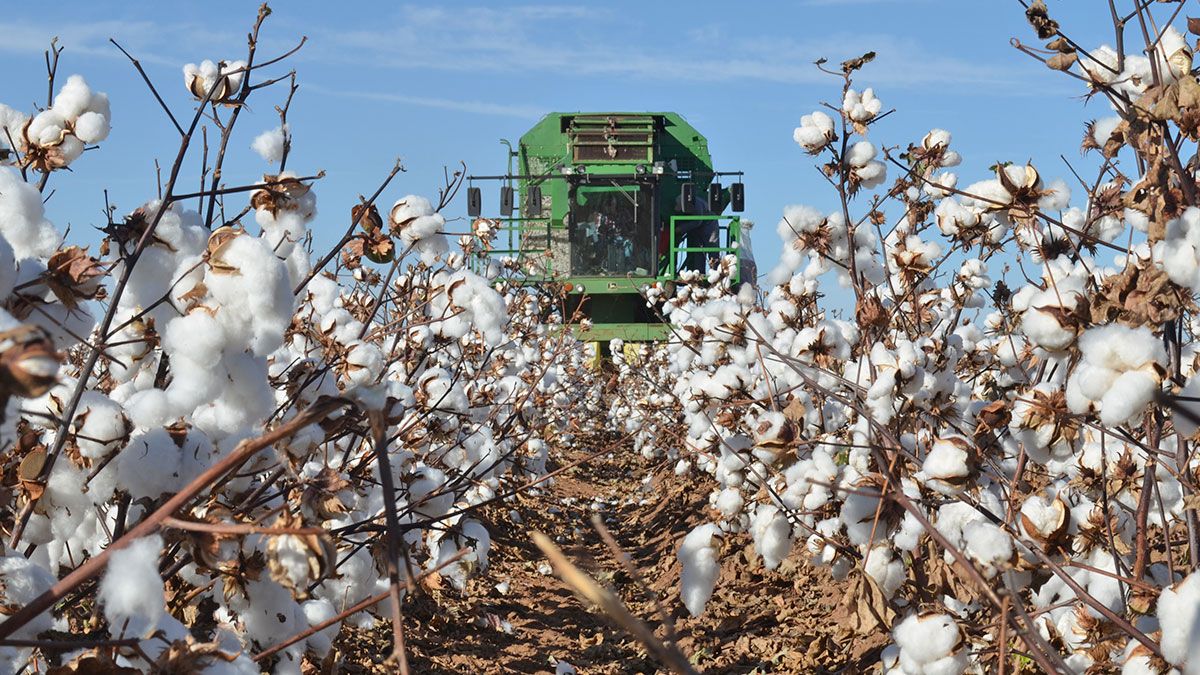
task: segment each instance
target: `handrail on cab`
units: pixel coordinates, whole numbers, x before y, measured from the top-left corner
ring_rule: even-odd
[[[669,242],[667,267],[662,280],[676,280],[679,272],[679,254],[696,253],[712,253],[737,255],[740,239],[740,216],[733,215],[692,214],[694,215],[674,215],[670,217],[669,228]],[[725,245],[713,247],[693,247],[679,246],[676,234],[676,221],[718,221],[718,244],[720,240],[720,232],[725,234]],[[736,285],[740,280],[740,261],[738,259],[733,280]],[[728,221],[727,225],[721,222]]]

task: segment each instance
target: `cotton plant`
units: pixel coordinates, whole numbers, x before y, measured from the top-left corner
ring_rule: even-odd
[[[0,559],[7,635],[29,641],[48,630],[98,630],[138,645],[65,655],[77,665],[101,656],[127,668],[213,673],[296,673],[328,653],[343,621],[367,628],[391,615],[385,602],[343,618],[343,609],[389,589],[388,565],[362,542],[396,537],[403,581],[439,573],[464,593],[470,576],[487,570],[492,536],[475,510],[528,488],[546,473],[551,450],[569,445],[592,425],[576,420],[580,408],[600,409],[582,346],[562,329],[555,296],[529,291],[502,270],[478,268],[473,238],[452,243],[446,236],[445,198],[380,196],[385,212],[366,199],[350,209],[353,226],[332,251],[314,249],[312,233],[327,216],[318,211],[319,178],[282,167],[292,133],[282,124],[251,144],[273,170],[236,188],[215,182],[201,197],[176,197],[175,176],[136,208],[112,209],[96,251],[71,243],[51,219],[57,191],[69,192],[71,176],[49,176],[108,135],[109,101],[72,75],[45,110],[26,115],[0,107],[5,141],[0,150],[0,381],[4,474],[13,476],[12,545]],[[223,118],[209,136],[232,133],[226,107],[254,115],[234,101],[259,81],[248,59],[185,66],[184,82],[195,99],[215,105],[196,109],[197,124],[210,113]],[[83,588],[94,614],[73,605],[56,614],[32,608],[48,598],[57,578],[85,568],[96,582]],[[181,138],[179,174],[223,164],[226,154],[199,156],[197,136]],[[0,656],[16,673],[35,648],[4,647]],[[288,433],[254,454],[234,456],[283,427]],[[198,618],[178,601],[180,588],[204,616]],[[231,461],[238,467],[213,481],[209,471]],[[182,492],[193,498],[166,511],[164,504]],[[331,626],[294,640],[311,627],[330,620]]]
[[[86,149],[105,140],[110,133],[112,113],[108,97],[105,93],[93,91],[82,75],[70,75],[46,108],[27,115],[0,103],[0,164],[10,164],[44,173],[67,168],[82,156]]]
[[[1187,593],[1190,553],[1200,549],[1200,531],[1184,504],[1195,495],[1197,404],[1195,289],[1197,207],[1161,148],[1161,127],[1145,127],[1137,112],[1156,105],[1159,123],[1192,140],[1200,104],[1189,48],[1175,27],[1163,30],[1160,44],[1118,59],[1112,47],[1077,53],[1041,2],[1029,4],[1029,20],[1058,58],[1050,67],[1082,73],[1092,91],[1106,94],[1116,117],[1090,127],[1081,147],[1103,167],[1099,179],[1081,189],[1025,160],[975,168],[953,149],[951,131],[935,129],[905,145],[889,142],[876,92],[854,86],[854,62],[847,62],[840,102],[803,117],[792,138],[825,175],[845,207],[830,213],[805,204],[785,207],[777,231],[783,243],[781,259],[761,297],[744,299],[722,275],[725,260],[669,289],[649,288],[646,301],[670,319],[676,337],[634,365],[618,361],[621,397],[609,407],[612,421],[633,432],[642,454],[667,460],[677,473],[707,475],[709,520],[725,536],[744,536],[765,569],[779,569],[790,555],[827,567],[836,579],[866,576],[898,615],[883,657],[885,672],[989,672],[997,667],[995,622],[1006,620],[991,592],[1004,586],[1014,601],[1045,614],[1033,624],[1051,650],[1019,640],[1040,667],[1079,669],[1123,662],[1129,672],[1166,672],[1160,659],[1183,670],[1196,641],[1185,611],[1171,611]],[[700,570],[702,524],[679,543],[684,570],[680,599],[693,614],[710,591]],[[1167,563],[1148,554],[1151,539],[1185,557]],[[826,287],[835,280],[853,301],[830,303]],[[1140,578],[1137,587],[1119,581],[1130,573]],[[960,582],[977,590],[964,601]],[[1010,639],[1025,628],[1010,624]]]

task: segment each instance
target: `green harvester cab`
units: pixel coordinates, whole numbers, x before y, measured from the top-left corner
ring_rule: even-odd
[[[604,343],[617,338],[630,342],[666,340],[671,331],[660,315],[647,306],[641,292],[657,282],[670,288],[684,269],[706,270],[710,259],[737,253],[741,235],[739,215],[724,215],[725,208],[741,213],[745,199],[741,172],[715,172],[705,137],[677,113],[609,113],[550,113],[521,137],[515,150],[508,140],[508,170],[504,175],[468,176],[468,214],[473,218],[483,217],[482,194],[477,181],[500,181],[498,217],[490,217],[497,235],[476,262],[482,266],[498,258],[516,259],[520,284],[560,284],[568,293],[567,316],[587,317],[590,327],[576,323],[571,327],[581,340]],[[720,184],[721,176],[737,176],[737,180],[726,188]]]

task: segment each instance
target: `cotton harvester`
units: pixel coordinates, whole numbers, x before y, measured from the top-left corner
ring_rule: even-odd
[[[672,285],[683,269],[706,270],[710,259],[738,252],[741,231],[739,215],[721,215],[726,208],[741,213],[745,202],[741,172],[715,172],[705,138],[677,113],[550,113],[521,137],[516,150],[508,141],[508,171],[504,175],[468,176],[468,215],[478,219],[483,213],[479,181],[500,181],[499,217],[490,219],[497,233],[479,262],[503,258],[516,259],[520,284],[560,284],[567,294],[566,316],[587,317],[591,326],[572,325],[581,340],[602,343],[618,338],[631,343],[667,339],[671,329],[646,303],[639,290],[656,283]],[[719,181],[722,176],[738,176],[737,181],[724,188]]]

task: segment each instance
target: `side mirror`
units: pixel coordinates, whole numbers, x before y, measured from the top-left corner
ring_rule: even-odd
[[[540,186],[529,186],[526,191],[526,197],[525,201],[527,213],[529,217],[538,218],[542,216],[543,210],[543,200],[542,191]]]
[[[510,186],[502,186],[500,194],[500,212],[503,217],[511,217],[514,211],[514,189]]]
[[[740,182],[731,185],[730,189],[731,205],[732,212],[744,212],[744,184]]]
[[[468,216],[474,218],[479,217],[482,211],[481,202],[481,192],[479,188],[475,187],[467,187],[467,208]]]
[[[694,192],[694,186],[691,182],[681,184],[681,211],[685,214],[690,214],[693,212]]]
[[[722,211],[722,187],[720,183],[712,183],[708,189],[708,206],[711,213],[718,214]]]

